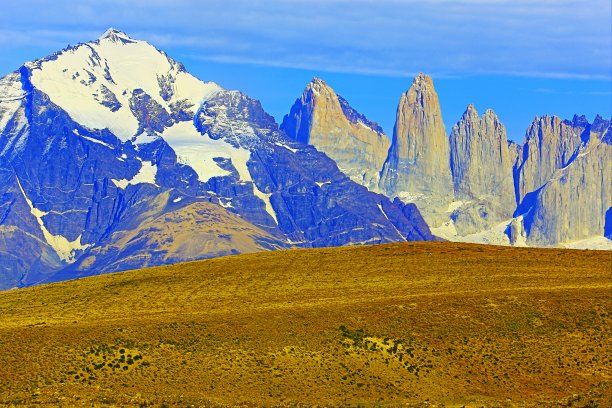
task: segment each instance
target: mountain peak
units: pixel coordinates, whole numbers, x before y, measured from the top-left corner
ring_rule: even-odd
[[[417,85],[421,87],[424,86],[432,86],[433,88],[433,81],[432,77],[423,73],[420,73],[414,78],[413,85]]]
[[[478,116],[478,113],[473,103],[470,103],[466,109],[465,113],[464,111],[464,116],[474,115]]]
[[[311,84],[315,84],[326,85],[325,81],[322,79],[318,77],[313,77],[310,82]]]
[[[329,93],[333,90],[327,85],[325,81],[320,78],[316,77],[313,77],[309,84],[307,86],[305,90],[305,94],[309,92],[309,91],[313,91],[318,94],[318,93],[322,92]]]
[[[108,39],[114,42],[128,43],[136,41],[130,37],[124,32],[115,28],[109,27],[99,38],[99,40],[104,40]]]
[[[499,121],[499,119],[496,113],[493,109],[489,108],[487,108],[483,116],[483,117],[488,118],[490,118],[496,121]]]

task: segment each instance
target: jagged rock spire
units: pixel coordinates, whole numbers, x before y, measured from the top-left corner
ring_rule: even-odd
[[[301,97],[295,102],[289,114],[285,116],[281,127],[291,139],[313,145],[336,161],[340,169],[355,181],[372,189],[377,188],[379,171],[385,159],[389,146],[389,140],[378,124],[369,120],[350,106],[347,101],[340,96],[320,78],[313,78],[311,82],[307,85]]]
[[[482,199],[498,201],[502,206],[510,209],[515,206],[512,170],[512,164],[510,159],[505,128],[493,110],[489,109],[480,118],[473,104],[469,104],[461,119],[454,125],[450,135],[451,155],[451,167],[456,198],[461,200]]]
[[[450,146],[443,121],[439,101],[431,77],[420,73],[414,80],[409,90],[401,96],[397,112],[391,148],[382,170],[380,188],[390,196],[398,196],[405,200],[416,201],[426,220],[433,226],[439,225],[443,220],[444,214],[453,196],[453,187],[449,159]]]

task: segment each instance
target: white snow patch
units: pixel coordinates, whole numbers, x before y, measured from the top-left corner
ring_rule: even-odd
[[[219,199],[219,202],[222,207],[227,208],[233,208],[232,201],[231,197],[230,199],[225,199],[225,201],[224,203],[224,199]]]
[[[575,241],[560,243],[560,246],[565,248],[572,249],[580,249],[603,250],[612,250],[612,240],[608,239],[603,236],[595,236],[588,238],[584,239]]]
[[[142,166],[138,173],[133,177],[129,184],[134,184],[147,183],[156,185],[155,180],[157,172],[157,166],[152,162],[145,161],[141,161]]]
[[[474,243],[507,246],[511,245],[509,237],[507,236],[505,232],[511,220],[507,220],[502,222],[490,229],[476,233],[452,239],[453,241]],[[514,246],[526,246],[520,240]]]
[[[389,222],[393,227],[397,233],[404,241],[406,240],[402,233],[401,233],[389,218],[385,212],[382,207],[382,204],[379,203],[377,204],[379,209],[384,216]]]
[[[363,121],[358,120],[357,123],[363,127],[371,131],[373,131],[373,129],[369,126],[362,122]]]
[[[510,226],[514,221],[519,223],[520,225],[521,230],[520,234],[516,239],[514,245],[514,246],[519,247],[528,247],[526,233],[524,229],[524,222],[523,215],[521,215],[513,219],[511,219],[507,224],[507,226]]]
[[[386,214],[383,209],[381,204],[380,203],[376,205],[378,206],[378,207],[381,212],[387,220],[389,220],[388,216]]]
[[[371,238],[369,239],[364,241],[354,242],[350,242],[347,244],[345,245],[349,246],[366,245],[374,243],[378,243],[380,240],[380,238]]]
[[[424,198],[426,194],[420,193],[402,192],[398,192],[397,196],[402,202],[406,203],[410,203],[418,201]]]
[[[198,179],[202,182],[206,182],[213,177],[219,177],[231,174],[230,172],[218,166],[213,158],[223,158],[230,159],[233,165],[239,173],[240,180],[245,182],[252,181],[247,165],[251,152],[245,149],[235,147],[221,139],[217,140],[212,139],[207,135],[201,135],[195,128],[192,122],[180,122],[169,128],[165,129],[161,136],[170,146],[175,152],[180,163],[190,166],[198,174]]]
[[[129,185],[135,185],[143,183],[154,184],[152,185],[158,186],[155,182],[157,171],[157,166],[152,162],[146,161],[142,161],[140,158],[141,163],[141,167],[139,171],[131,180],[123,179],[119,180],[113,179],[110,180],[119,188],[124,189]]]
[[[451,213],[463,206],[465,204],[469,204],[469,202],[458,201],[454,201],[450,203],[449,204],[447,211],[447,212]]]
[[[111,180],[115,185],[115,186],[124,190],[126,189],[126,187],[130,184],[128,179],[121,179],[119,180],[115,179],[111,179]]]
[[[300,244],[308,242],[309,241],[303,240],[305,241],[294,241],[288,238],[287,241],[288,243],[293,245]]]
[[[0,80],[0,129],[4,129],[21,105],[21,101],[25,96],[21,86],[21,79],[19,74],[15,73],[11,73]]]
[[[288,146],[284,144],[277,142],[276,141],[275,145],[282,147],[294,153],[298,152],[298,149],[295,149]]]
[[[449,220],[438,227],[430,228],[431,233],[436,236],[445,239],[453,241],[456,239],[458,234],[453,220]]]
[[[78,136],[89,141],[102,145],[110,149],[114,149],[114,147],[102,141],[86,136],[79,134],[80,133],[76,130],[73,130],[73,133]]]
[[[514,219],[506,220],[487,230],[459,237],[453,220],[449,220],[438,227],[434,228],[430,228],[432,234],[441,238],[456,242],[464,242],[495,245],[507,246],[511,245],[509,237],[506,234],[506,230],[513,220]],[[522,236],[517,239],[514,245],[518,247],[526,247],[526,237]]]
[[[35,217],[40,227],[46,241],[54,250],[57,254],[59,258],[68,263],[74,263],[76,254],[76,251],[83,251],[92,245],[88,244],[83,245],[81,242],[82,235],[79,235],[75,240],[70,241],[65,237],[61,235],[54,235],[49,232],[44,223],[42,217],[48,214],[48,212],[44,212],[34,207],[32,202],[25,193],[18,177],[17,179],[18,185],[30,209],[31,214]]]
[[[264,193],[259,190],[253,182],[253,189],[254,195],[261,199],[265,204],[265,208],[266,210],[274,220],[277,225],[279,224],[278,222],[277,215],[271,203],[270,198],[272,194],[270,193]]]
[[[149,143],[156,141],[159,137],[158,135],[154,134],[144,133],[140,134],[134,138],[132,138],[132,141],[138,151],[139,145],[141,145]]]

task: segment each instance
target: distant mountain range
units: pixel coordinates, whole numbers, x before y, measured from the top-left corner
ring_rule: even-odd
[[[313,79],[284,120],[281,127],[291,139],[311,144],[336,161],[340,169],[353,180],[375,191],[408,203],[415,203],[436,236],[451,240],[518,246],[564,246],[580,248],[612,249],[612,131],[610,120],[597,116],[591,124],[584,116],[576,116],[570,121],[548,116],[535,118],[529,127],[522,145],[507,141],[505,127],[490,108],[481,117],[471,104],[448,135],[445,129],[439,102],[431,77],[419,74],[409,89],[400,99],[391,143],[379,127],[356,112],[321,79]]]
[[[451,239],[518,245],[548,246],[583,240],[582,245],[609,247],[612,230],[610,175],[611,139],[610,122],[599,117],[591,124],[577,116],[571,122],[552,117],[537,118],[529,128],[523,147],[507,142],[504,127],[490,110],[481,119],[471,105],[448,137],[431,77],[419,75],[400,101],[394,134],[390,141],[379,126],[359,113],[320,79],[313,79],[279,127],[257,100],[191,76],[182,65],[144,41],[135,40],[118,30],[110,29],[97,40],[65,49],[25,65],[0,80],[0,289],[136,268],[238,253],[296,247],[338,246],[413,240]]]

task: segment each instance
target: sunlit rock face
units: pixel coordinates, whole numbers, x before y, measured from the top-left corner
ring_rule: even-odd
[[[561,126],[558,119],[554,118],[549,119],[550,123],[557,124],[559,143],[553,145],[553,156],[545,158],[540,166],[542,172],[549,171],[552,164],[562,167],[555,169],[544,184],[525,194],[517,212],[524,215],[524,226],[529,243],[533,245],[554,245],[561,242],[570,242],[605,235],[610,222],[612,202],[612,132],[609,122],[598,117],[591,126],[575,117],[573,122],[564,122]],[[567,149],[575,143],[577,137],[582,137],[582,141],[570,153]],[[525,152],[526,161],[531,159],[529,152]],[[526,179],[520,186],[528,184]],[[526,169],[523,174],[528,174]]]
[[[398,197],[406,202],[414,202],[430,225],[440,225],[447,217],[446,211],[453,198],[453,185],[450,164],[450,145],[443,121],[439,101],[431,77],[420,73],[414,80],[409,90],[402,95],[396,113],[396,121],[390,150],[381,172],[380,189],[391,197]]]
[[[295,102],[289,114],[285,116],[281,128],[292,139],[303,143],[312,145],[336,161],[339,168],[353,180],[373,190],[377,189],[379,178],[379,173],[387,154],[390,143],[388,138],[378,124],[370,121],[351,107],[345,99],[335,93],[333,89],[320,79],[314,78],[306,87],[301,97]]]
[[[512,160],[509,151],[505,128],[493,111],[489,109],[481,118],[473,105],[469,105],[461,119],[453,128],[450,135],[450,144],[451,148],[450,159],[453,180],[455,199],[464,203],[453,215],[456,229],[460,235],[470,234],[490,227],[499,222],[511,217],[515,206],[514,187],[512,169]]]
[[[536,190],[545,184],[552,176],[555,171],[564,167],[573,160],[578,149],[582,143],[589,139],[588,131],[585,132],[585,124],[581,118],[575,117],[573,122],[564,121],[557,117],[548,115],[543,117],[536,117],[527,130],[521,155],[519,159],[516,177],[518,202],[521,202],[529,192]]]

